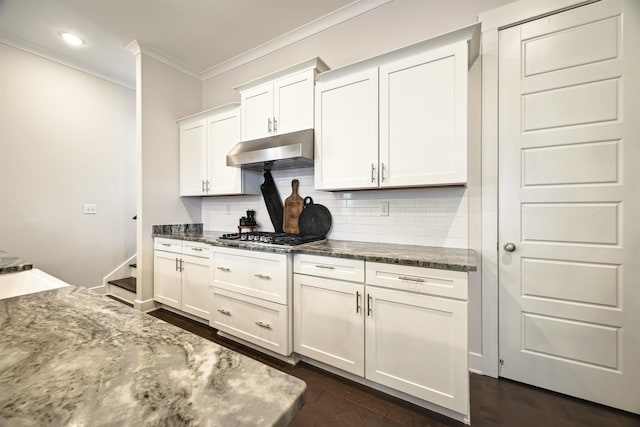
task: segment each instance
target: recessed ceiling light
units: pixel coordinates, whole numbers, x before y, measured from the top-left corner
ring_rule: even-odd
[[[68,44],[72,46],[80,46],[84,44],[85,43],[83,39],[76,35],[71,33],[65,32],[60,32],[59,34],[62,39]]]

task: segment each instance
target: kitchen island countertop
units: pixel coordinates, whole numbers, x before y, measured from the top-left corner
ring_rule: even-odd
[[[247,357],[83,288],[70,287],[0,300],[0,323],[3,327],[0,337],[0,425],[137,425],[141,426],[188,425],[206,426],[247,425],[287,425],[304,403],[306,386],[304,382]]]
[[[24,271],[32,269],[33,264],[22,259],[14,256],[10,256],[6,251],[0,250],[0,274],[10,273]]]

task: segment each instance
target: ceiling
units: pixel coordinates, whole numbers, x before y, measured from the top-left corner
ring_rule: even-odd
[[[278,37],[304,26],[311,22],[359,3],[385,3],[378,0],[138,0],[0,0],[0,40],[17,47],[85,70],[131,87],[135,87],[135,59],[126,47],[134,40],[198,75]],[[60,31],[68,31],[79,35],[86,41],[85,45],[74,48],[65,44],[59,36]]]

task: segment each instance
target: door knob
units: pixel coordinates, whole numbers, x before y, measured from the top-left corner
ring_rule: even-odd
[[[516,248],[515,244],[510,242],[507,242],[503,247],[505,251],[510,252],[514,252]]]

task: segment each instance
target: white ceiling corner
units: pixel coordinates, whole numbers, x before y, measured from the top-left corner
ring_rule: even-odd
[[[356,1],[295,29],[251,49],[234,57],[224,61],[202,72],[201,77],[203,81],[210,79],[293,44],[339,24],[347,21],[394,0],[356,0]]]

